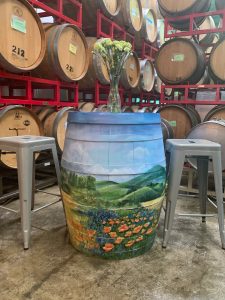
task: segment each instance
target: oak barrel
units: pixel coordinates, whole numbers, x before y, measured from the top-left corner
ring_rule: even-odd
[[[163,84],[161,80],[157,74],[155,72],[155,78],[154,91],[155,89],[156,93],[161,94],[162,90],[162,84]],[[168,97],[172,95],[173,89],[171,88],[165,88],[164,91],[166,96]]]
[[[212,120],[225,120],[225,105],[218,105],[214,107],[207,113],[207,114],[204,119],[204,122]]]
[[[133,91],[134,93],[136,92],[140,92],[145,91],[143,92],[148,92],[152,91],[155,81],[155,72],[153,63],[149,60],[147,59],[143,59],[145,60],[139,60],[140,66],[140,77],[138,85]]]
[[[172,125],[166,120],[162,118],[161,121],[161,126],[163,135],[164,145],[167,139],[171,139],[174,138],[174,133]]]
[[[85,76],[82,80],[79,81],[79,88],[84,89],[94,88],[95,86],[96,80],[97,80],[103,85],[108,85],[110,82],[109,76],[106,65],[100,55],[97,55],[93,53],[94,47],[97,42],[98,42],[97,38],[93,37],[88,37],[86,38],[88,46],[89,63],[88,70]]]
[[[143,17],[144,15],[142,27],[140,31],[136,33],[135,38],[135,49],[139,50],[142,49],[143,43],[143,39],[148,42],[150,43],[154,43],[156,41],[158,32],[157,31],[157,18],[155,12],[151,9],[146,9],[148,10],[143,10]]]
[[[179,139],[185,138],[192,128],[198,124],[199,123],[198,119],[191,109],[187,107],[176,105],[167,105],[155,109],[154,112],[157,113],[159,112],[162,118],[169,122],[169,123],[172,127],[174,132],[174,138]]]
[[[215,45],[211,53],[209,61],[209,70],[210,76],[211,76],[215,83],[225,83],[225,59],[224,55],[225,51],[225,38],[223,38]]]
[[[178,84],[187,83],[194,84],[198,82],[202,77],[205,71],[206,65],[206,61],[204,53],[201,47],[196,43],[190,40],[183,38],[175,38],[168,41],[162,46],[158,52],[156,59],[155,65],[156,69],[158,75],[164,83],[171,84]]]
[[[175,18],[179,16],[183,16],[188,15],[193,13],[204,12],[208,11],[210,7],[211,1],[212,0],[181,0],[183,1],[175,0],[158,0],[158,3],[160,11],[163,17]],[[190,24],[189,19],[185,20],[180,20],[172,21],[171,24],[173,27],[182,30],[188,30]],[[205,17],[200,17],[195,19],[196,24],[199,25],[204,21]]]
[[[124,88],[128,90],[134,88],[138,85],[140,77],[140,65],[138,57],[136,53],[134,52],[132,52],[127,59],[124,65],[121,75],[120,82]]]
[[[55,24],[47,24],[45,28],[47,40],[47,47],[44,59],[38,68],[34,72],[35,75],[51,79],[58,79],[69,82],[81,80],[85,75],[87,71],[88,65],[88,48],[87,43],[85,37],[83,33],[77,26],[70,24],[57,25]]]
[[[22,106],[16,105],[11,105],[4,108],[0,111],[0,137],[6,137],[22,135],[33,135],[38,136],[43,135],[43,128],[41,123],[36,114],[29,109]],[[0,154],[0,161],[4,166],[16,169],[17,168],[16,155],[5,152]]]
[[[62,154],[64,146],[65,136],[67,125],[67,120],[68,114],[69,112],[75,110],[71,107],[66,107],[62,109],[61,110],[50,113],[43,121],[44,133],[45,136],[54,137],[56,142],[58,153]]]
[[[223,120],[209,120],[211,121],[204,122],[195,127],[188,133],[187,138],[188,139],[203,139],[207,140],[221,144],[222,158],[222,167],[224,171],[225,169],[225,138],[224,140],[225,132],[225,121]],[[189,159],[190,163],[195,167],[196,167],[196,160],[194,159]],[[212,170],[212,164],[210,161],[209,166],[209,170]]]
[[[121,4],[121,9],[119,14],[114,19],[116,23],[125,27],[127,31],[133,34],[140,31],[142,27],[143,21],[143,16],[142,9],[141,0],[120,0]]]
[[[95,106],[96,105],[92,102],[80,102],[78,107],[79,109],[79,111],[84,112],[92,112],[94,110]]]
[[[26,0],[2,0],[0,3],[0,35],[1,39],[0,48],[0,67],[9,71],[17,73],[30,71],[37,67],[41,62],[45,53],[45,34],[40,20],[37,14],[31,5]]]

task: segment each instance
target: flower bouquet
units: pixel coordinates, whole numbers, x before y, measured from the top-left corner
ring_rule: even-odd
[[[98,55],[102,57],[104,64],[106,65],[110,80],[110,90],[107,107],[109,112],[117,113],[121,112],[121,101],[118,87],[121,74],[124,64],[126,60],[132,52],[132,46],[129,42],[113,40],[107,38],[99,40],[95,45],[94,50],[94,55]]]

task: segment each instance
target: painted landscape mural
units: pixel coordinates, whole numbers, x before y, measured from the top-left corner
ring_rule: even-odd
[[[164,196],[166,177],[165,167],[159,165],[154,167],[145,173],[134,178],[126,182],[118,183],[110,181],[97,181],[95,177],[91,176],[82,176],[62,168],[62,179],[63,195],[66,202],[65,207],[72,245],[84,252],[100,255],[106,258],[124,258],[131,257],[143,253],[152,246]]]

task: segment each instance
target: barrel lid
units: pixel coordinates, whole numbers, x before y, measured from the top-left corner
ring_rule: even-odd
[[[86,124],[90,124],[121,125],[143,125],[160,124],[161,120],[160,119],[160,114],[155,114],[151,113],[147,114],[131,113],[111,113],[93,112],[95,113],[87,112],[69,112],[68,121],[68,123]]]

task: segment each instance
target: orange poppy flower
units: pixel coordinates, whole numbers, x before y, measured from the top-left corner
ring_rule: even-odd
[[[136,242],[133,240],[131,241],[130,241],[124,245],[126,246],[124,247],[129,247],[134,246],[132,245]]]
[[[109,220],[109,224],[112,225],[114,225],[115,221],[113,220]]]
[[[115,244],[118,244],[116,245],[121,244],[121,242],[125,239],[123,237],[119,237],[115,240]]]
[[[135,221],[137,224],[140,220],[139,219],[135,219]]]
[[[103,231],[105,232],[103,233],[109,233],[111,231],[111,227],[104,227]]]
[[[128,231],[127,233],[126,231],[125,237],[130,237],[132,235],[132,231]]]
[[[93,237],[96,233],[96,231],[94,230],[88,230],[87,232],[89,237]]]
[[[133,233],[139,233],[143,227],[143,226],[140,225],[140,226],[135,227],[133,231]]]
[[[113,247],[114,249],[114,245],[110,243],[106,243],[104,247],[103,246],[103,250],[106,252],[108,252],[112,251]]]
[[[139,236],[136,240],[136,242],[139,242],[143,240],[143,236]]]
[[[125,224],[124,224],[120,226],[118,230],[120,231],[118,232],[124,232],[128,230],[130,228]]]
[[[144,224],[145,229],[146,228],[149,227],[150,223],[151,222],[148,222]]]
[[[146,234],[150,235],[153,231],[153,229],[151,228],[149,228],[146,233]]]
[[[116,238],[117,237],[117,233],[115,232],[110,232],[109,234],[111,238]]]

